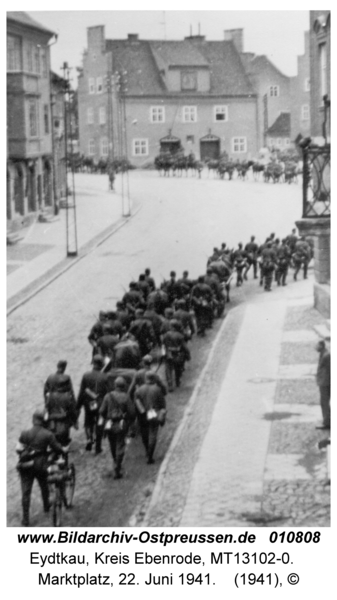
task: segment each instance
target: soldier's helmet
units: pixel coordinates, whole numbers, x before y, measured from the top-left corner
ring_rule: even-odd
[[[93,364],[97,366],[102,367],[104,363],[104,360],[102,356],[98,354],[93,357]]]
[[[170,322],[170,325],[171,329],[176,330],[174,331],[179,331],[180,327],[180,324],[178,320],[174,319],[173,318]]]
[[[33,422],[37,422],[42,423],[44,422],[45,414],[45,413],[44,409],[38,409],[34,411],[33,416]]]
[[[118,376],[115,381],[115,388],[119,390],[125,390],[127,386],[124,378],[120,376]]]

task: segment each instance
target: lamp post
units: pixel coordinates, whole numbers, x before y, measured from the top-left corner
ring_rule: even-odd
[[[64,115],[65,149],[66,184],[66,201],[65,205],[66,213],[66,251],[67,257],[76,257],[78,253],[77,234],[76,203],[73,151],[71,114],[69,108],[71,99],[70,78],[70,70],[68,63],[64,62],[62,67],[64,75]],[[73,200],[71,204],[69,202],[68,175],[68,116],[69,118],[69,131],[71,147],[70,154],[70,160],[72,176],[72,192]]]

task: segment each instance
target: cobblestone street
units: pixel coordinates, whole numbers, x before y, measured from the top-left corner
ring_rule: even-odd
[[[74,508],[66,514],[65,526],[188,525],[241,525],[260,526],[281,523],[285,525],[329,525],[329,488],[325,486],[325,452],[317,451],[317,442],[323,435],[313,429],[321,417],[314,376],[318,356],[313,349],[317,337],[311,328],[323,320],[312,307],[312,281],[294,283],[290,278],[288,288],[275,288],[274,293],[267,296],[251,278],[241,289],[233,289],[231,304],[226,316],[204,340],[195,340],[192,345],[192,360],[184,376],[181,389],[168,397],[168,424],[162,430],[154,466],[146,465],[140,438],[132,440],[127,450],[125,479],[113,482],[110,453],[105,443],[103,455],[95,457],[85,453],[82,426],[73,436],[73,457],[78,475]],[[165,179],[155,174],[134,172],[131,177],[131,193],[142,208],[138,215],[8,318],[8,393],[7,416],[8,446],[8,525],[19,526],[21,513],[19,482],[15,468],[16,456],[14,451],[19,432],[30,425],[32,411],[42,403],[42,385],[59,358],[65,358],[77,393],[82,373],[89,368],[91,354],[87,336],[99,310],[113,307],[131,280],[149,266],[158,283],[174,268],[178,275],[186,268],[193,278],[204,271],[207,256],[214,246],[226,241],[229,246],[247,242],[252,233],[262,240],[273,230],[280,236],[288,234],[300,212],[300,186],[268,185],[262,183],[185,178]],[[226,462],[229,480],[233,477],[233,464],[227,454],[204,454],[208,431],[217,418],[220,439],[230,430],[234,456],[241,466],[240,453],[256,452],[262,476],[257,489],[255,480],[226,486],[225,492],[210,487],[204,499],[203,486],[210,474],[221,483]],[[243,366],[234,357],[244,346],[244,334],[250,342],[247,352],[262,356],[265,338],[275,338],[272,374],[250,367],[242,354]],[[246,385],[242,372],[247,366],[254,383],[246,383],[259,399],[262,386],[268,394],[257,401],[255,420],[251,394],[243,396],[240,427],[236,430],[230,399],[241,381]],[[39,491],[34,488],[31,526],[47,526],[50,522],[42,515]],[[250,311],[275,318],[275,328],[265,320],[253,330],[249,317]],[[204,523],[198,512],[203,502],[207,502],[207,518]],[[216,413],[223,393],[222,412]],[[203,456],[210,461],[207,469]]]

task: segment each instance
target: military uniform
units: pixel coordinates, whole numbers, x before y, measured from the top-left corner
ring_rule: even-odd
[[[195,313],[197,325],[197,333],[204,336],[206,328],[212,326],[213,315],[213,311],[212,304],[213,296],[212,289],[206,284],[202,281],[198,280],[198,282],[193,288],[191,294],[191,303]]]
[[[166,377],[169,391],[173,391],[173,373],[175,376],[175,382],[177,387],[179,388],[184,368],[185,361],[190,359],[190,353],[185,341],[184,336],[178,331],[173,329],[164,334],[163,339],[163,345],[165,349],[165,365]]]
[[[69,375],[65,373],[56,372],[56,373],[49,376],[46,381],[44,385],[44,397],[46,402],[49,394],[57,390],[61,387],[63,391],[67,391],[74,397],[73,385],[71,379]]]
[[[276,258],[277,267],[276,268],[276,280],[278,285],[286,286],[286,279],[288,271],[290,260],[290,251],[288,247],[285,243],[281,243],[283,244],[278,248]]]
[[[83,405],[85,414],[85,420],[84,424],[88,442],[86,450],[91,450],[95,435],[96,433],[96,453],[101,452],[102,431],[97,426],[98,416],[98,412],[104,397],[107,392],[107,382],[106,375],[99,370],[93,368],[93,370],[85,373],[82,378],[77,403],[77,411],[79,413]]]
[[[71,427],[75,425],[77,421],[76,403],[73,395],[68,391],[63,391],[61,386],[59,389],[50,393],[46,401],[46,408],[48,416],[48,429],[53,432],[58,442],[64,445],[70,444],[70,438],[69,434]]]
[[[129,333],[135,337],[139,345],[140,352],[142,356],[148,354],[152,348],[152,347],[155,342],[155,336],[151,321],[142,316],[137,318],[131,325],[129,329]]]
[[[148,463],[153,463],[153,456],[157,440],[160,423],[157,417],[149,418],[151,416],[150,411],[155,411],[157,414],[161,411],[166,411],[166,404],[165,395],[159,385],[153,380],[151,382],[147,382],[136,390],[135,398],[137,414],[142,440],[146,451]]]
[[[115,467],[115,478],[120,478],[122,475],[121,470],[125,452],[125,440],[128,429],[129,423],[134,419],[135,413],[132,403],[126,391],[126,387],[119,382],[120,378],[116,378],[116,389],[105,396],[102,404],[99,410],[99,417],[105,420],[105,429],[109,442],[111,452]]]
[[[252,264],[253,265],[254,279],[258,278],[257,277],[257,263],[258,245],[253,241],[250,242],[245,245],[245,252],[247,264],[247,267],[245,271],[244,278],[247,279],[247,274]]]
[[[275,252],[273,248],[268,245],[262,250],[262,267],[265,284],[264,289],[267,291],[271,291],[271,287],[273,278],[273,273],[275,269]]]
[[[29,512],[32,487],[35,479],[37,479],[41,492],[45,512],[49,511],[49,491],[47,478],[48,452],[49,448],[56,453],[63,453],[62,447],[57,441],[54,435],[43,426],[41,421],[41,424],[35,424],[31,429],[22,432],[19,439],[19,443],[26,449],[32,452],[33,457],[33,465],[25,467],[19,463],[18,468],[21,481],[22,497],[23,521],[23,526],[29,526]]]

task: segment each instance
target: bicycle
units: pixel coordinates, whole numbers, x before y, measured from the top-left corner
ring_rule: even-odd
[[[63,505],[67,509],[72,508],[76,481],[76,472],[74,463],[69,463],[68,452],[66,455],[55,459],[51,458],[51,463],[48,468],[48,482],[50,490],[51,504],[51,515],[52,525],[59,528],[62,524],[62,519]]]

